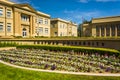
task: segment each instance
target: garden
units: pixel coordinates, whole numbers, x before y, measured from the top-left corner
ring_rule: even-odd
[[[65,47],[47,46],[36,46],[20,45],[22,46],[17,46],[17,49],[5,50],[0,51],[0,60],[2,60],[9,63],[21,66],[33,68],[49,70],[67,71],[72,72],[81,72],[98,73],[120,73],[120,53],[116,50],[111,50],[96,48],[90,48],[88,49],[84,47],[85,48],[71,47]]]

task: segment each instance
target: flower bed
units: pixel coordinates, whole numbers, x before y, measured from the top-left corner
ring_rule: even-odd
[[[80,53],[74,52],[67,52],[53,51],[38,49],[15,49],[17,50],[11,49],[13,50],[4,50],[0,51],[0,60],[2,60],[9,63],[21,66],[35,68],[51,70],[67,71],[76,72],[87,72],[104,73],[120,73],[120,58],[114,55],[100,55],[99,53],[95,53],[79,52]]]

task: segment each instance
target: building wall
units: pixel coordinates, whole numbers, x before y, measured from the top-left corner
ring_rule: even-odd
[[[51,32],[50,30],[51,34],[50,32],[51,37],[52,37],[56,36],[54,37],[58,36],[58,21],[51,21],[51,26],[50,28]]]
[[[67,23],[59,21],[58,22],[58,36],[68,36],[67,33]]]
[[[34,35],[39,36],[43,36],[50,37],[50,19],[49,18],[38,15],[37,15],[36,28],[36,32],[38,32]],[[42,19],[42,23],[41,24],[40,19]],[[46,32],[46,29],[48,29],[48,32]]]
[[[3,15],[0,16],[0,22],[3,23],[3,30],[0,31],[0,35],[1,37],[6,36],[13,36],[13,12],[12,8],[4,5],[0,4],[0,9],[1,7],[3,11]],[[8,10],[12,11],[11,12],[11,16],[9,18],[7,15]],[[10,29],[12,30],[9,31],[7,30],[8,28],[7,29],[8,23],[10,23],[11,28]]]

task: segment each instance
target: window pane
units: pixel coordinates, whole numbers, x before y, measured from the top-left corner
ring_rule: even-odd
[[[43,18],[40,18],[39,21],[40,24],[43,24]]]
[[[48,34],[48,28],[45,28],[45,33]]]
[[[103,38],[105,34],[104,31],[104,26],[101,26],[101,35]]]
[[[48,19],[45,19],[45,24],[48,24]]]
[[[111,25],[111,30],[112,36],[115,36],[115,25]]]
[[[99,36],[100,33],[99,28],[100,30],[99,26],[96,26],[96,36],[99,37],[100,35]]]
[[[3,22],[0,22],[0,31],[3,31]]]
[[[7,32],[11,32],[11,23],[7,23]]]
[[[0,8],[0,16],[4,15],[3,14],[3,8]]]
[[[39,27],[39,33],[43,33],[43,28],[41,27]]]
[[[108,26],[106,26],[106,36],[110,36],[110,27]]]
[[[11,18],[9,17],[11,17],[11,12],[12,14],[11,10],[7,10],[7,17]]]
[[[117,36],[120,36],[120,23],[117,27]]]

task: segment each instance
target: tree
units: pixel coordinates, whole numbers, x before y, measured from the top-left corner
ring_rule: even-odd
[[[79,24],[78,27],[78,31],[77,29],[78,33],[78,37],[81,37],[82,35],[82,24]]]

